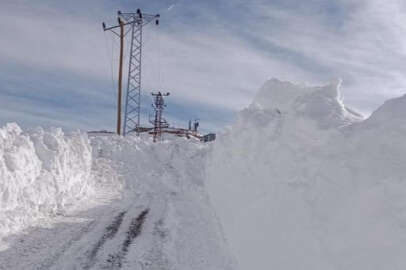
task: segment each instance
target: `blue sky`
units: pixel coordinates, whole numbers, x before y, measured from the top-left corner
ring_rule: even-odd
[[[144,112],[150,109],[150,91],[157,89],[169,90],[172,94],[168,99],[167,119],[178,125],[186,125],[188,119],[201,119],[201,125],[207,131],[217,131],[232,122],[234,113],[248,105],[257,91],[267,79],[275,78],[313,85],[326,83],[335,78],[343,78],[342,90],[346,103],[363,113],[368,114],[387,99],[405,93],[406,47],[406,6],[399,0],[343,0],[331,1],[313,0],[231,1],[209,0],[205,1],[187,0],[158,1],[88,0],[53,1],[1,0],[0,5],[0,123],[16,122],[24,127],[43,126],[59,126],[69,129],[81,128],[85,130],[106,129],[113,130],[115,125],[116,85],[118,42],[111,34],[102,32],[101,22],[115,23],[117,10],[134,11],[139,7],[145,12],[162,14],[160,27],[150,25],[145,32],[143,78]]]

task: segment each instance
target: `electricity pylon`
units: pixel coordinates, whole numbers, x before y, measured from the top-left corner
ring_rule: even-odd
[[[138,136],[140,129],[141,97],[141,77],[142,35],[143,27],[154,20],[156,25],[159,25],[159,14],[154,15],[143,13],[139,9],[134,13],[124,13],[118,10],[118,15],[119,25],[107,28],[103,22],[103,30],[110,30],[120,37],[121,44],[120,45],[120,65],[119,70],[122,70],[123,39],[131,31],[128,76],[125,109],[123,133],[124,137],[128,132],[135,131]],[[122,73],[119,71],[119,102],[118,115],[120,114],[120,120],[117,120],[118,128],[121,121],[121,88]],[[120,34],[116,33],[113,29],[120,27]],[[124,27],[128,25],[129,29],[124,33]],[[120,130],[116,133],[120,134]]]

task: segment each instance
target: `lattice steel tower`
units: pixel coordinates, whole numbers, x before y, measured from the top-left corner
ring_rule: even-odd
[[[121,91],[122,71],[123,53],[124,37],[131,32],[128,75],[125,109],[123,135],[125,135],[131,131],[136,131],[139,135],[141,106],[141,73],[142,39],[142,35],[143,27],[155,19],[155,24],[159,26],[159,14],[154,15],[142,13],[138,8],[136,13],[124,13],[118,10],[118,25],[107,28],[105,23],[103,23],[103,27],[104,31],[110,30],[115,34],[120,37],[120,55],[119,78],[119,83],[118,108],[117,113],[118,117],[117,124],[117,133],[120,134],[121,112]],[[117,28],[120,28],[120,33],[113,31]],[[128,30],[124,31],[124,29],[127,25],[130,26]]]
[[[155,19],[155,24],[159,25],[159,14],[153,15],[142,13],[139,8],[136,13],[123,13],[119,11],[118,15],[124,20],[124,24],[130,26],[130,30],[126,31],[131,33],[130,41],[131,41],[129,57],[128,79],[127,84],[127,88],[125,108],[123,135],[125,136],[128,132],[136,131],[139,135],[141,106],[141,71],[142,49],[142,35],[143,27]]]

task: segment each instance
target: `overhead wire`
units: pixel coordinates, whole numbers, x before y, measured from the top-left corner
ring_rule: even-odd
[[[110,72],[112,84],[112,89],[116,90],[116,81],[114,75],[114,52],[115,50],[114,37],[111,37],[110,40],[111,42],[109,43],[105,33],[104,31],[105,47],[107,56],[110,68]],[[114,92],[115,94],[115,91]]]
[[[158,50],[157,54],[158,68],[158,86],[160,90],[162,87],[162,61],[161,56],[162,58],[161,45],[161,36],[159,28],[157,27],[156,33],[157,37],[157,44]]]

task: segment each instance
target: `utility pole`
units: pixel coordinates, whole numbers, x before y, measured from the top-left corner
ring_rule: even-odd
[[[124,25],[121,19],[119,17],[118,19],[120,27],[120,51],[119,68],[118,97],[118,101],[117,120],[117,134],[120,135],[121,133],[121,107],[122,95],[122,78],[123,60],[124,40]]]
[[[128,132],[135,131],[139,136],[141,105],[141,66],[142,44],[142,30],[144,26],[154,20],[156,25],[159,25],[159,14],[153,15],[142,13],[138,8],[136,13],[124,13],[118,10],[118,25],[106,28],[105,22],[103,26],[104,31],[110,30],[120,38],[120,54],[119,77],[119,96],[117,116],[117,133],[121,135],[121,102],[123,51],[124,41],[124,37],[131,31],[131,40],[129,61],[128,76],[126,99],[125,108],[123,133],[124,137]],[[117,33],[113,30],[120,27],[120,33]],[[125,26],[129,25],[129,29],[125,31]]]
[[[122,20],[118,16],[118,26],[115,26],[107,28],[106,27],[105,23],[102,24],[103,26],[104,31],[110,30],[115,34],[119,36],[120,40],[120,51],[119,64],[118,85],[118,91],[117,112],[117,122],[116,133],[121,136],[121,110],[122,104],[121,106],[122,96],[122,79],[123,61],[124,39],[124,24]],[[117,28],[117,27],[121,28],[120,29],[120,33],[118,35],[113,29]]]

